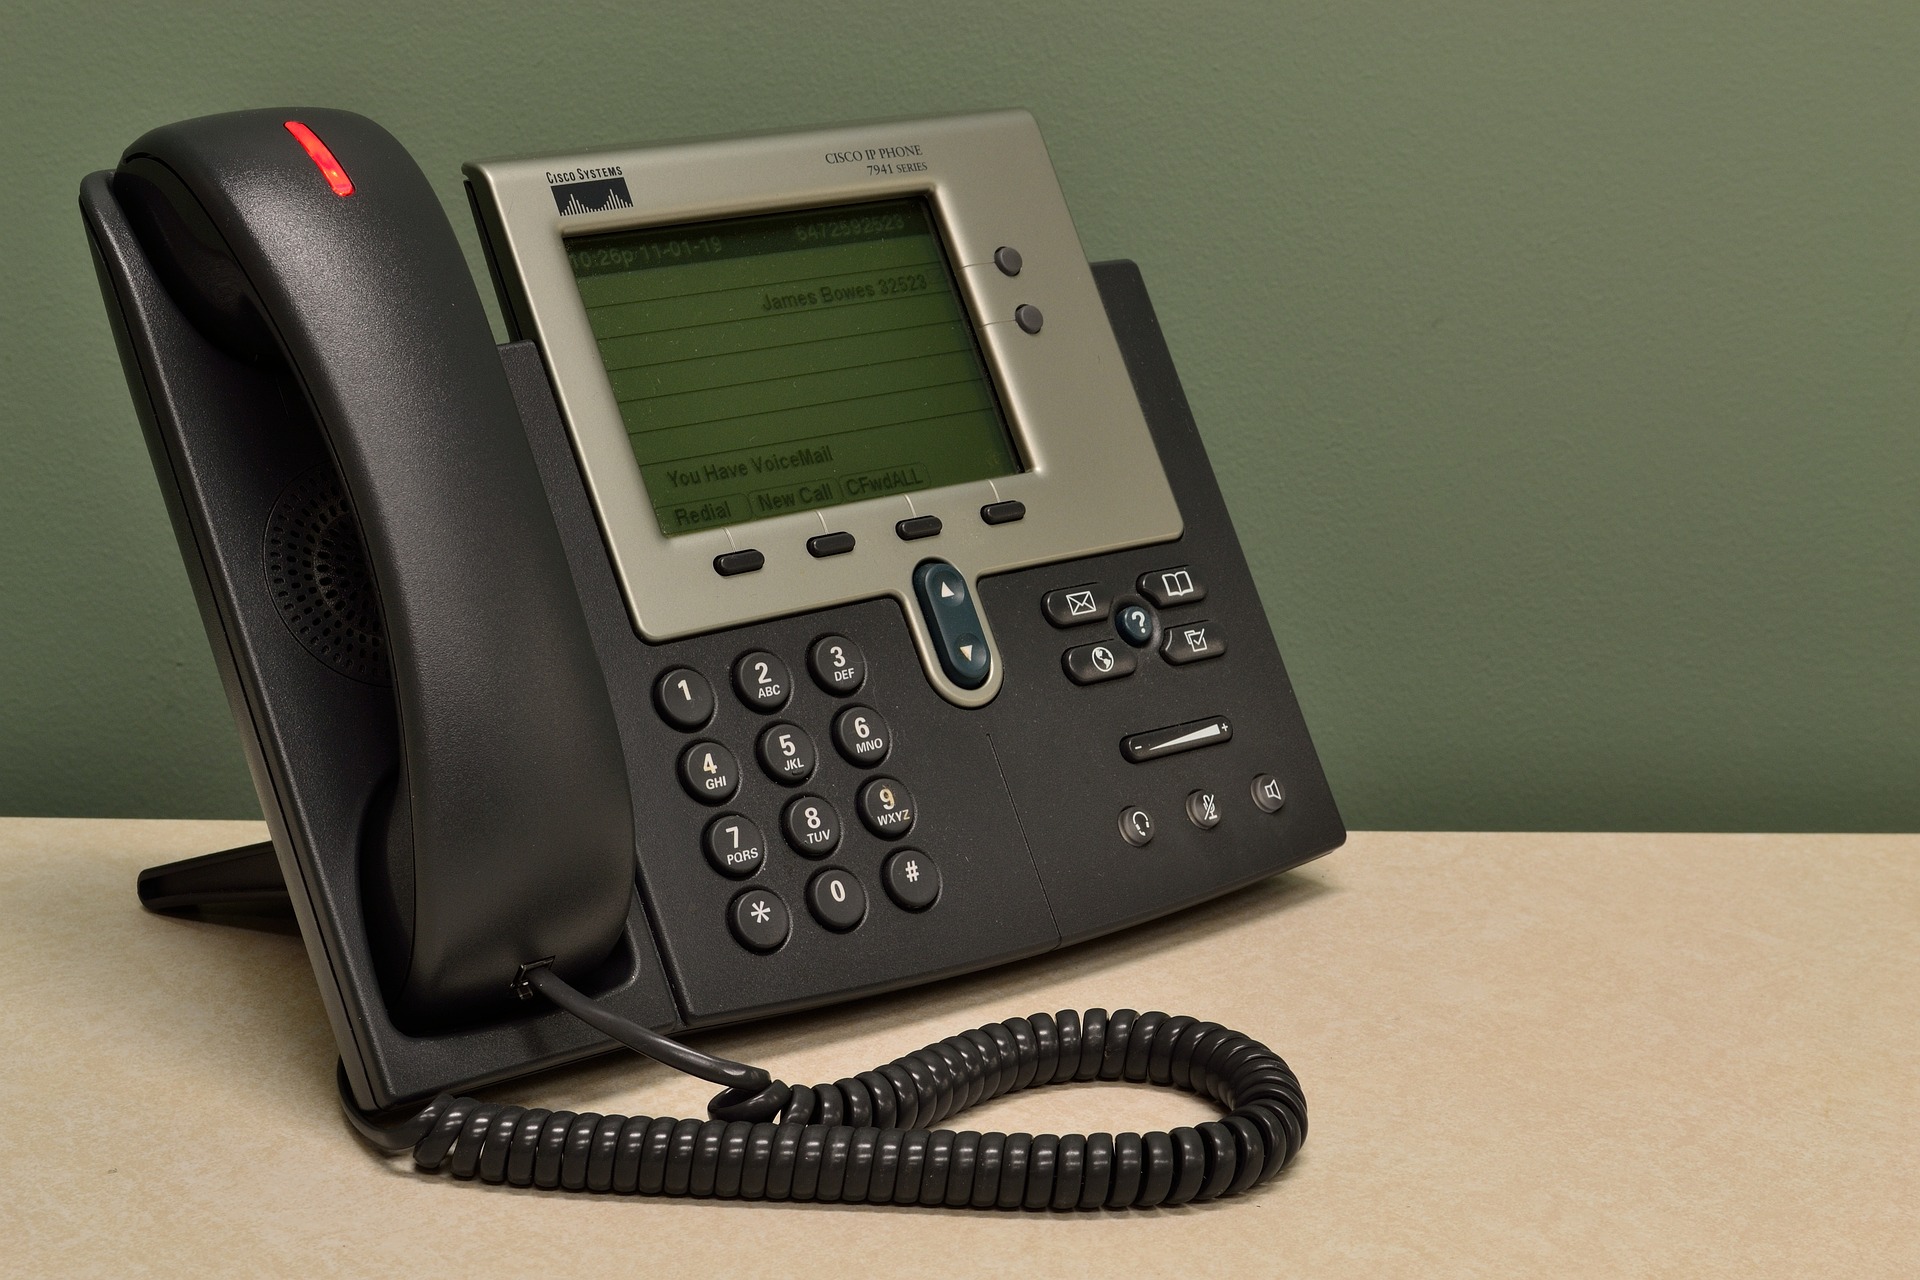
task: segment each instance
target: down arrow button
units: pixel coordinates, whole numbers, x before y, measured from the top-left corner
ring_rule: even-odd
[[[993,661],[984,637],[984,629],[966,579],[952,564],[932,559],[917,566],[913,576],[915,592],[930,631],[943,669],[955,684],[964,689],[978,689],[987,682]]]

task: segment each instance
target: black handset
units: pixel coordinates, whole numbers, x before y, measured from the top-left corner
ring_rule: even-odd
[[[411,158],[384,129],[350,112],[246,111],[155,129],[130,146],[111,189],[176,299],[215,344],[252,361],[281,365],[311,407],[357,518],[383,622],[401,743],[399,777],[382,798],[392,813],[369,816],[369,837],[385,844],[367,863],[385,869],[394,936],[375,940],[395,1020],[414,1029],[447,1026],[508,1007],[521,965],[549,958],[558,973],[583,981],[616,949],[632,891],[632,822],[619,738],[570,575],[481,302],[436,195]],[[309,156],[301,137],[323,139],[324,157]],[[322,165],[349,176],[333,184]]]
[[[124,367],[273,840],[142,873],[141,899],[155,911],[279,899],[297,916],[339,1045],[341,1104],[367,1141],[464,1178],[590,1191],[1063,1209],[1178,1204],[1240,1192],[1277,1174],[1305,1140],[1305,1106],[1291,1070],[1263,1044],[1207,1021],[1124,1009],[1040,1014],[988,1024],[837,1083],[793,1087],[663,1036],[885,990],[1064,946],[1231,890],[1335,848],[1345,835],[1136,268],[1084,262],[1032,119],[1017,112],[469,166],[470,192],[511,329],[528,337],[499,348],[429,182],[383,129],[347,112],[292,110],[224,115],[156,129],[81,187],[81,205]],[[1088,1079],[1143,1081],[1207,1094],[1230,1113],[1217,1122],[1149,1134],[1007,1135],[940,1128],[967,1107],[1031,1086]],[[531,1111],[456,1093],[611,1048],[617,1042],[723,1086],[704,1121]]]

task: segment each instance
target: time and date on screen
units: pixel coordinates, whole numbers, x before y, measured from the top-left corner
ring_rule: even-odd
[[[663,532],[670,535],[853,501],[1009,474],[1020,467],[926,202],[910,199],[569,240],[569,257],[639,470]]]

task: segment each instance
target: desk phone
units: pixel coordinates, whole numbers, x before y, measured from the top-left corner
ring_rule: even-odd
[[[903,987],[1067,946],[1222,894],[1337,847],[1345,834],[1137,268],[1086,261],[1034,120],[1014,111],[470,163],[465,183],[511,341],[500,346],[434,188],[390,134],[350,112],[242,111],[155,128],[82,184],[80,204],[124,369],[273,840],[144,872],[140,896],[156,911],[284,902],[296,916],[339,1045],[342,1104],[368,1142],[456,1176],[589,1191],[1065,1209],[1177,1204],[1238,1192],[1279,1171],[1305,1138],[1305,1105],[1286,1063],[1250,1037],[1189,1016],[1098,1010],[1009,1018],[832,1084],[791,1086],[670,1035]],[[1185,1087],[1220,1101],[1223,1120],[1154,1134],[1041,1135],[953,1132],[942,1120],[1019,1087],[1095,1077]],[[459,1093],[606,1050],[617,1042],[724,1086],[704,1120],[527,1111]]]

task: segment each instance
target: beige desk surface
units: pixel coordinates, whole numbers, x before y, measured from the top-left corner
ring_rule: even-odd
[[[1210,1017],[1265,1039],[1300,1073],[1312,1113],[1312,1136],[1292,1170],[1260,1193],[1202,1208],[1067,1216],[647,1200],[485,1187],[417,1174],[360,1146],[336,1112],[331,1041],[301,946],[293,935],[149,916],[136,907],[133,876],[142,865],[261,838],[253,824],[0,820],[0,952],[9,980],[0,1008],[0,1270],[19,1275],[90,1273],[680,1274],[1253,1275],[1920,1275],[1920,837],[1364,833],[1323,861],[1178,918],[999,972],[709,1038],[707,1043],[791,1079],[832,1079],[990,1018],[1068,1007],[1155,1008]],[[1086,1085],[1045,1090],[971,1113],[966,1123],[1012,1131],[1123,1129],[1191,1122],[1210,1113],[1197,1099],[1143,1086]],[[610,1057],[501,1092],[571,1109],[699,1115],[706,1090],[635,1059]]]

